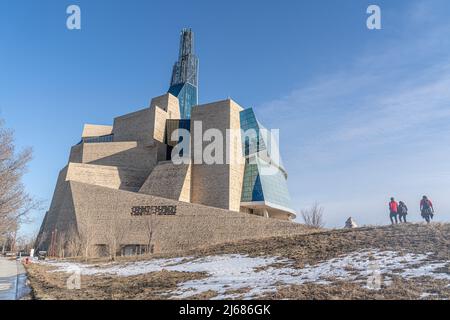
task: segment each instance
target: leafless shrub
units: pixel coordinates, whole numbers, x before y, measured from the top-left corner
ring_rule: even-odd
[[[81,253],[82,246],[80,238],[77,231],[73,228],[70,228],[66,235],[66,246],[67,256],[76,257],[74,256],[79,256]]]
[[[15,150],[13,135],[12,131],[8,130],[3,127],[3,121],[0,119],[0,243],[5,241],[11,234],[16,232],[21,222],[28,217],[31,210],[39,208],[39,203],[31,198],[25,190],[22,180],[24,173],[25,175],[27,165],[32,157],[32,150],[28,148],[18,153]]]
[[[84,217],[79,220],[79,228],[78,237],[79,235],[81,253],[85,260],[86,261],[92,256],[94,240],[96,235],[96,228],[94,223],[94,219],[89,215],[85,215]]]
[[[32,235],[22,236],[18,237],[15,242],[15,246],[17,251],[21,251],[29,254],[31,249],[35,247],[34,246],[36,239],[36,235],[34,234],[30,234]]]
[[[121,251],[124,238],[125,238],[126,232],[130,229],[129,226],[130,223],[128,219],[121,219],[115,214],[109,221],[109,229],[107,235],[107,242],[109,251],[110,259],[113,261],[117,258],[117,253]]]
[[[57,234],[56,241],[56,247],[55,249],[57,257],[62,258],[64,258],[66,255],[66,233],[61,232]]]
[[[324,208],[322,207],[317,203],[316,203],[310,208],[301,210],[301,214],[305,224],[306,225],[313,228],[323,228],[325,225],[325,221],[324,223],[323,216]]]
[[[146,217],[145,218],[145,223],[144,221],[146,235],[147,237],[147,253],[153,253],[154,249],[153,239],[154,237],[155,231],[157,227],[157,221],[155,216],[151,215]]]

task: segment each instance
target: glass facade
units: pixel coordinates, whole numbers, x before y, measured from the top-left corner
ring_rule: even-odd
[[[108,142],[113,142],[113,134],[109,134],[111,135],[98,136],[94,137],[87,137],[83,138],[81,142],[86,143],[91,143]]]
[[[254,114],[253,109],[249,108],[244,110],[240,112],[240,121],[241,129],[249,134],[242,136],[243,142],[243,152],[245,156],[249,156],[252,153],[267,149],[264,142],[260,135],[260,125],[256,118]]]
[[[292,208],[291,204],[291,200],[288,189],[287,182],[286,178],[283,172],[277,167],[269,164],[258,158],[258,167],[261,169],[262,166],[269,168],[270,166],[270,171],[273,171],[274,174],[261,174],[260,177],[263,190],[264,196],[265,201],[288,208]]]
[[[244,173],[243,186],[241,201],[245,202],[264,201],[264,196],[260,178],[257,165],[246,162],[245,169]]]
[[[241,128],[245,132],[242,138],[243,152],[246,157],[246,161],[241,202],[257,202],[262,201],[281,206],[288,209],[291,209],[291,201],[287,185],[287,176],[281,165],[277,165],[278,161],[272,161],[266,142],[261,134],[261,130],[265,128],[258,122],[252,109],[250,108],[240,112],[240,120]],[[268,161],[263,161],[261,151],[267,151],[263,153]],[[274,143],[271,141],[270,146],[273,147]],[[249,134],[247,130],[254,130]]]
[[[264,161],[256,157],[251,161],[247,160],[245,167],[241,200],[241,202],[256,202],[263,201],[278,205],[287,208],[291,208],[291,201],[288,189],[286,178],[283,172],[279,168]],[[270,170],[270,174],[264,174],[264,170]]]
[[[168,92],[177,97],[179,101],[180,115],[181,119],[190,119],[192,107],[198,104],[197,88],[191,84],[187,83],[182,84],[178,84],[170,87]]]

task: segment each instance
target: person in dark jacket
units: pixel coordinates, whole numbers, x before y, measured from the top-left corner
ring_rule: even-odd
[[[398,212],[398,214],[400,222],[406,223],[406,217],[408,209],[406,205],[403,201],[399,201]]]
[[[434,210],[432,202],[426,197],[428,196],[423,196],[422,200],[420,202],[420,206],[421,216],[425,219],[428,224],[430,223],[430,220],[432,220],[434,216]]]
[[[393,225],[395,220],[395,224],[398,224],[397,216],[398,212],[398,205],[394,198],[392,197],[390,200],[389,204],[390,220]]]

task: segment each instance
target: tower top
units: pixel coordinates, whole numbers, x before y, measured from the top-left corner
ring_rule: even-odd
[[[180,43],[178,61],[174,64],[170,86],[181,84],[188,83],[196,87],[198,86],[198,66],[199,62],[197,57],[194,51],[194,35],[193,31],[189,28],[183,28],[180,34]]]

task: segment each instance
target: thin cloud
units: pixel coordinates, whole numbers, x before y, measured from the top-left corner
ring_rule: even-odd
[[[443,198],[437,200],[446,212],[443,217],[450,220],[450,202],[443,196],[450,188],[448,177],[450,154],[447,147],[450,141],[450,41],[445,36],[450,33],[450,24],[443,20],[435,19],[431,26],[429,17],[442,15],[435,3],[418,1],[400,18],[401,25],[396,35],[377,48],[378,53],[374,54],[372,50],[360,55],[351,68],[317,76],[307,87],[300,88],[279,99],[258,106],[258,111],[270,127],[282,123],[280,130],[283,154],[290,174],[290,184],[294,202],[300,208],[316,201],[322,202],[328,209],[331,225],[341,225],[352,211],[366,223],[378,223],[385,210],[385,198],[396,192],[405,192],[405,199],[413,203],[422,190]],[[287,137],[295,137],[296,144],[286,142]],[[416,31],[413,35],[409,32],[412,28]],[[348,200],[342,197],[352,195]]]

